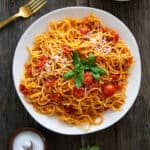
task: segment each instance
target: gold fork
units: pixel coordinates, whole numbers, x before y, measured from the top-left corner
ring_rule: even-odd
[[[19,17],[27,18],[34,14],[35,13],[43,6],[46,4],[46,0],[30,0],[28,3],[23,6],[19,8],[19,12],[16,14],[8,18],[1,22],[0,23],[0,29],[12,21]]]

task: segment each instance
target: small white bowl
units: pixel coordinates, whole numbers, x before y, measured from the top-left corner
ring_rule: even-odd
[[[90,133],[102,130],[112,125],[121,119],[129,110],[135,101],[140,87],[141,77],[141,64],[139,52],[137,43],[133,35],[124,23],[117,18],[111,14],[105,11],[98,9],[86,7],[66,7],[68,8],[64,8],[53,11],[43,16],[36,21],[31,25],[28,28],[24,33],[19,41],[14,55],[13,66],[13,78],[16,90],[21,101],[26,109],[33,118],[40,124],[44,127],[52,131],[63,134],[70,135],[78,135]],[[84,131],[74,126],[70,126],[62,122],[56,118],[55,117],[51,117],[44,115],[38,113],[33,110],[32,105],[27,104],[25,100],[23,95],[20,92],[18,87],[19,87],[20,80],[23,72],[24,63],[25,63],[29,55],[26,49],[27,46],[31,46],[35,36],[36,35],[46,30],[48,25],[48,22],[52,20],[57,20],[61,19],[65,17],[80,18],[89,14],[91,12],[92,12],[99,18],[109,27],[116,29],[119,33],[120,37],[124,40],[131,50],[132,53],[135,60],[135,63],[133,69],[131,70],[131,74],[129,77],[126,92],[127,97],[124,106],[123,104],[123,109],[120,111],[106,111],[104,114],[104,122],[101,124],[97,126],[92,126],[90,130],[88,131]]]
[[[114,1],[126,2],[131,0],[116,0]]]

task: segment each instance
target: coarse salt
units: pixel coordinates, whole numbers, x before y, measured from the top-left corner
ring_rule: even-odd
[[[34,132],[30,131],[24,131],[20,133],[15,137],[15,138],[13,142],[13,150],[24,150],[23,145],[24,147],[28,147],[31,145],[31,141],[33,145],[33,150],[44,150],[44,143],[42,139],[39,135]]]

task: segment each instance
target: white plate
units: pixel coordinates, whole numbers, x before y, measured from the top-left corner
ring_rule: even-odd
[[[28,28],[22,36],[16,48],[15,55],[14,53],[13,68],[13,77],[16,90],[21,101],[26,109],[33,118],[40,124],[46,128],[55,132],[63,134],[74,135],[85,134],[90,133],[104,129],[112,125],[122,118],[129,110],[133,104],[137,96],[140,87],[141,77],[141,64],[139,52],[137,44],[135,39],[133,35],[124,23],[122,22],[117,18],[109,13],[102,10],[93,8],[85,7],[66,7],[68,8],[64,8],[53,11],[43,16],[36,21],[31,25]],[[33,110],[32,106],[26,103],[24,98],[22,94],[20,93],[18,88],[23,71],[23,67],[28,57],[28,53],[26,49],[27,46],[31,46],[35,36],[36,35],[46,30],[48,25],[48,22],[52,20],[56,20],[61,19],[64,17],[82,17],[87,15],[91,12],[93,12],[97,17],[101,18],[104,23],[109,27],[116,29],[119,33],[120,36],[126,43],[130,48],[134,57],[135,61],[135,63],[130,76],[128,80],[128,84],[126,92],[127,98],[122,110],[120,111],[109,111],[105,112],[104,117],[104,122],[100,125],[96,126],[92,126],[92,128],[88,131],[84,131],[76,127],[72,127],[58,120],[57,118],[44,115],[38,113]]]

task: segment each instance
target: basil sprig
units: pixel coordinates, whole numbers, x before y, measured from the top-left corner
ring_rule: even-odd
[[[95,56],[92,54],[91,53],[88,57],[88,60],[81,59],[76,51],[73,51],[73,55],[72,57],[73,61],[74,69],[69,71],[65,73],[64,73],[63,77],[65,80],[73,78],[75,79],[75,84],[77,88],[80,88],[82,85],[84,77],[84,71],[86,70],[90,70],[92,73],[93,78],[97,80],[99,80],[101,75],[106,75],[107,73],[104,69],[99,66],[98,67],[95,63]]]
[[[99,147],[97,146],[90,146],[92,147],[88,146],[87,148],[80,148],[80,150],[99,150]]]

